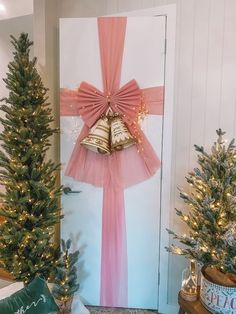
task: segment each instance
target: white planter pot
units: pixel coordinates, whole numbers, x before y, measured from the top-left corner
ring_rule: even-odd
[[[201,280],[200,299],[205,308],[207,308],[211,313],[218,314],[236,314],[236,288],[222,286],[222,285],[215,284],[206,279],[202,273]]]

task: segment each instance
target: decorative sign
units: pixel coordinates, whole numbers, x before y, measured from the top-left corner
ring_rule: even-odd
[[[209,282],[202,274],[201,284],[200,299],[203,304],[211,313],[218,314],[236,314],[236,288],[226,287]]]

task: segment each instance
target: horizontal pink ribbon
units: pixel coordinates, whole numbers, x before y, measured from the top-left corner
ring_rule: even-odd
[[[69,161],[65,174],[77,180],[89,183],[104,189],[103,198],[102,240],[101,280],[100,303],[104,306],[111,306],[126,307],[128,300],[127,252],[124,195],[124,188],[141,182],[151,177],[160,167],[160,162],[152,147],[137,123],[137,118],[143,103],[149,114],[163,115],[163,86],[140,89],[136,81],[132,80],[120,88],[120,81],[127,17],[116,17],[114,18],[98,18],[98,27],[103,86],[103,92],[88,83],[82,82],[78,90],[61,89],[61,116],[68,116],[80,115],[85,123]],[[121,113],[131,133],[139,137],[140,143],[108,156],[100,155],[93,152],[80,145],[80,141],[88,135],[90,128],[110,106],[116,112]]]
[[[144,98],[145,106],[149,114],[158,115],[163,115],[163,108],[164,90],[163,86],[156,86],[158,87],[153,87],[141,89]],[[78,90],[73,90],[62,88],[60,90],[60,115],[63,116],[76,116],[80,115],[79,112],[81,105],[79,102],[79,99]]]

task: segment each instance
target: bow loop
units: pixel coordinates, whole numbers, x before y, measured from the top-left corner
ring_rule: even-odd
[[[78,111],[85,123],[90,129],[94,124],[107,109],[107,102],[106,98],[103,93],[98,89],[92,85],[86,82],[82,82],[80,85],[78,92],[78,102],[79,106]]]
[[[141,91],[136,81],[135,80],[131,80],[118,90],[111,98],[111,107],[114,112],[118,112],[119,113],[123,116],[123,119],[127,124],[131,124],[134,120],[135,121],[141,108]]]

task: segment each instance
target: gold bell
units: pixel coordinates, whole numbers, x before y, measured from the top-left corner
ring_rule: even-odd
[[[106,154],[110,154],[110,125],[109,121],[107,117],[101,117],[90,130],[88,136],[84,138],[81,142],[81,145],[83,145],[88,149],[97,153]]]
[[[128,147],[132,145],[136,144],[136,142],[132,135],[130,133],[128,129],[122,119],[120,115],[116,115],[111,118],[111,151],[118,151]]]

